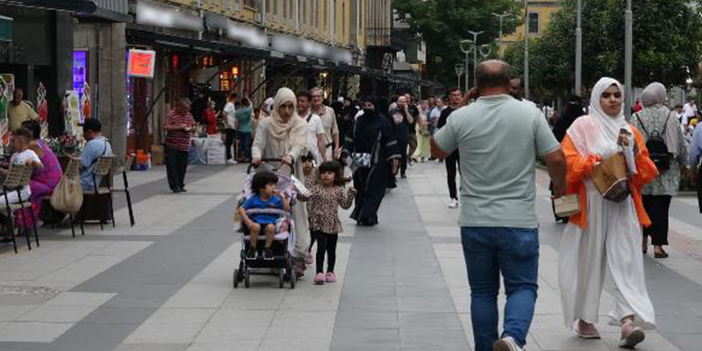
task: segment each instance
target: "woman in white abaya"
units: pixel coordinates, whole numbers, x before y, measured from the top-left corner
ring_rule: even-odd
[[[623,90],[620,83],[610,78],[602,78],[593,89],[590,104],[590,115],[578,118],[570,128],[562,144],[568,165],[568,194],[579,193],[582,211],[572,217],[563,234],[560,251],[559,278],[566,327],[573,328],[579,337],[587,339],[599,339],[600,335],[595,326],[599,322],[598,313],[605,275],[608,270],[615,285],[614,297],[616,306],[608,315],[621,323],[620,347],[633,347],[645,338],[643,329],[634,325],[635,320],[645,326],[652,327],[655,323],[654,310],[645,285],[643,258],[641,254],[642,236],[642,226],[650,225],[650,221],[643,208],[640,189],[657,175],[657,171],[649,156],[640,132],[626,123],[623,113]],[[635,167],[629,167],[631,196],[619,203],[604,199],[590,179],[591,171],[598,162],[622,150],[618,143],[635,158]],[[631,133],[629,140],[619,140],[620,129],[625,129]]]

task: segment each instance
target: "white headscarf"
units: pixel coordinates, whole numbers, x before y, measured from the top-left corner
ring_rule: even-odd
[[[605,77],[600,79],[593,88],[590,100],[589,116],[578,118],[568,130],[568,135],[578,151],[583,157],[598,154],[605,158],[610,156],[619,151],[617,143],[620,129],[625,129],[632,133],[632,137],[630,140],[630,148],[633,148],[634,143],[632,130],[626,121],[623,113],[625,109],[623,105],[617,116],[613,117],[606,114],[602,108],[600,101],[603,93],[611,86],[616,86],[623,95],[624,91],[621,85],[617,80]]]
[[[279,143],[285,143],[289,148],[296,147],[306,147],[308,130],[306,121],[297,116],[296,107],[297,100],[293,91],[288,88],[280,88],[275,97],[273,110],[270,119],[268,131],[271,136]],[[286,121],[280,116],[279,111],[280,107],[286,103],[293,103],[293,115]]]

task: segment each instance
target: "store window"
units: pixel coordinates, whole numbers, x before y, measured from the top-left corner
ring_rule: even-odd
[[[539,13],[533,12],[529,14],[529,33],[532,34],[538,34],[539,32]]]

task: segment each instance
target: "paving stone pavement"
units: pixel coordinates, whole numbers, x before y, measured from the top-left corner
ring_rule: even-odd
[[[337,262],[338,283],[318,286],[311,283],[312,269],[294,290],[277,288],[277,277],[253,276],[251,289],[232,289],[232,270],[237,264],[241,241],[232,224],[232,208],[245,175],[244,166],[191,166],[187,178],[188,194],[168,194],[163,167],[129,174],[138,226],[130,228],[123,198],[116,197],[117,228],[88,225],[86,237],[72,238],[68,229],[41,229],[42,246],[28,252],[24,246],[18,255],[0,246],[0,351],[21,351],[184,351],[231,350],[237,351],[296,350],[312,351],[391,350],[473,350],[469,296],[457,222],[458,210],[449,209],[443,164],[427,163],[411,167],[409,179],[400,181],[400,187],[386,196],[380,214],[381,224],[373,228],[356,227],[348,218],[348,210],[341,213],[346,232],[341,234]],[[672,208],[670,259],[664,260],[645,259],[647,282],[657,315],[657,331],[650,331],[639,349],[661,351],[699,351],[702,335],[702,219],[693,198],[675,198]],[[608,325],[604,316],[599,326],[604,340],[580,341],[563,327],[557,273],[559,240],[563,227],[552,221],[545,174],[539,170],[537,176],[541,248],[539,291],[536,314],[528,340],[527,350],[617,350],[618,327]],[[610,285],[603,295],[602,316],[612,302]]]

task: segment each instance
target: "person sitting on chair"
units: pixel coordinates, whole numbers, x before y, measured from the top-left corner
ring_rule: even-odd
[[[99,158],[103,156],[112,156],[112,149],[110,144],[107,140],[101,133],[101,123],[96,119],[92,118],[86,120],[83,126],[83,130],[84,136],[87,142],[81,156],[80,167],[80,172],[81,184],[84,191],[94,191],[96,185],[99,186],[101,179],[100,175],[95,177],[96,184],[95,185],[93,175],[95,167]]]

